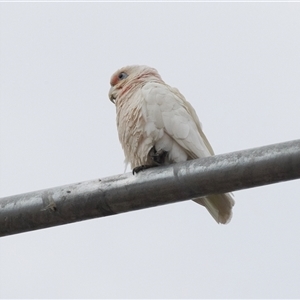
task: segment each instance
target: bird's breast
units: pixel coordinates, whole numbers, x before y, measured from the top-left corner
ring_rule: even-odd
[[[141,93],[138,92],[134,93],[126,94],[122,97],[119,97],[116,104],[117,116],[117,126],[119,138],[121,144],[125,155],[125,162],[130,163],[132,168],[149,163],[148,159],[148,154],[152,146],[152,139],[146,136],[145,131],[146,121],[143,115],[142,110],[143,101],[142,100]]]

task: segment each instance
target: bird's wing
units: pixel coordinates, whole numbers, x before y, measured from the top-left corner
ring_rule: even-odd
[[[189,157],[193,159],[203,157],[209,156],[214,154],[212,148],[203,132],[198,118],[194,110],[177,89],[172,88],[162,83],[149,82],[144,85],[142,89],[142,96],[144,100],[143,110],[143,114],[146,119],[146,132],[153,135],[154,138],[162,136],[161,135],[162,130],[173,139],[184,149],[185,149]]]
[[[146,120],[146,135],[151,136],[155,140],[162,139],[164,133],[174,140],[183,148],[187,155],[186,157],[192,159],[209,156],[214,154],[212,149],[206,137],[203,132],[198,118],[194,110],[177,89],[172,88],[162,83],[155,83],[151,82],[144,85],[142,89],[143,105],[143,114]],[[217,222],[225,224],[229,222],[231,218],[234,201],[230,194],[218,194],[195,199],[192,199],[199,204],[204,205]]]

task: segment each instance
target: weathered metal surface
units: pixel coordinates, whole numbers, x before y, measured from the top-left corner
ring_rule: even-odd
[[[47,189],[3,198],[0,199],[0,236],[9,235],[99,217],[181,201],[206,195],[233,191],[300,178],[300,140],[288,142],[220,155],[146,170],[134,175],[130,173]]]

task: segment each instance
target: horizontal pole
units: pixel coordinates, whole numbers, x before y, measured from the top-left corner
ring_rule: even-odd
[[[100,217],[176,202],[207,195],[228,192],[300,178],[300,140],[288,142],[203,158],[175,164],[147,169],[135,175],[129,173],[88,181],[7,197],[0,199],[0,236],[9,235]]]

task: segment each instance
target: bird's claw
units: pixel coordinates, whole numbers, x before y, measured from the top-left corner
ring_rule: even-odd
[[[143,170],[153,167],[154,166],[146,165],[143,165],[133,168],[133,171],[132,172],[134,176],[136,174]]]
[[[166,162],[165,161],[167,155],[167,152],[163,150],[156,151],[155,147],[154,147],[150,150],[149,154],[151,158],[156,165],[162,165]]]

